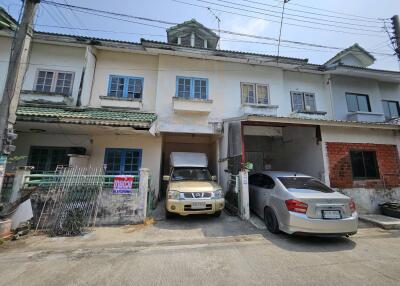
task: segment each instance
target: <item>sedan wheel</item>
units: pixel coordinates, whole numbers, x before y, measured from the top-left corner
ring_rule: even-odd
[[[279,224],[274,212],[271,208],[267,207],[266,206],[264,213],[264,220],[268,230],[272,233],[276,234],[280,232],[279,228]]]

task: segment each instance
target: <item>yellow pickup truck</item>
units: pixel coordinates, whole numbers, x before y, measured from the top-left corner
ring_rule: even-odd
[[[208,160],[206,154],[202,153],[182,152],[172,152],[170,156],[170,175],[163,176],[163,180],[168,182],[166,201],[166,218],[170,218],[175,214],[183,215],[196,214],[209,214],[218,217],[225,205],[224,194],[221,186],[216,183],[216,176],[211,176],[208,167]]]

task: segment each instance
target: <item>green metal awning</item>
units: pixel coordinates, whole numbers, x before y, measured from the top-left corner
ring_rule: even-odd
[[[157,117],[155,113],[151,113],[135,111],[117,110],[112,110],[100,108],[80,108],[58,107],[26,106],[19,106],[17,110],[17,121],[45,122],[48,123],[61,123],[76,124],[93,125],[116,126],[142,128],[149,128],[151,124],[155,121]]]

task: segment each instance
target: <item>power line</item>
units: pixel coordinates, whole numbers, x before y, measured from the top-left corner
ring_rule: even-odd
[[[371,20],[376,21],[377,19],[375,18],[358,15],[347,13],[336,11],[330,10],[328,9],[318,8],[301,4],[293,3],[292,1],[291,6],[295,6],[307,8],[314,10],[320,11],[324,11],[329,13],[343,15],[358,18],[366,20],[364,21]],[[277,0],[273,0],[277,2],[281,2],[282,1]],[[254,1],[247,1],[250,2],[256,2]],[[293,9],[292,9],[290,10],[295,10]],[[297,11],[299,11],[298,9]],[[337,17],[336,15],[335,17]]]
[[[165,37],[165,35],[157,34],[140,33],[128,32],[112,30],[94,29],[82,28],[74,28],[62,26],[48,25],[36,25],[40,27],[45,27],[63,29],[70,29],[82,31],[89,31],[107,33],[115,33],[137,35],[142,36],[161,37]],[[230,42],[238,42],[254,44],[258,44],[269,45],[277,47],[279,45],[275,43],[270,43],[258,41],[250,41],[237,39],[227,38],[221,37],[221,41]],[[282,45],[280,46],[296,49],[314,51],[319,51],[329,53],[331,53],[331,50],[343,50],[344,48],[337,47],[321,46],[322,47],[329,50],[311,49],[302,47],[298,47],[290,45]],[[393,54],[384,53],[377,51],[370,50],[369,52],[376,55],[385,56],[393,56]],[[363,53],[356,50],[352,51],[359,54]],[[319,45],[314,45],[317,47]]]
[[[276,18],[280,18],[280,16],[266,13],[247,9],[243,8],[234,7],[229,5],[221,4],[216,3],[204,0],[193,0],[195,1],[213,5],[216,5],[222,7],[236,10],[246,12],[254,13],[256,14],[263,15]],[[325,23],[323,23],[324,27],[325,26],[329,26],[344,29],[357,30],[359,31],[379,33],[382,31],[371,30],[367,29],[362,29],[353,27],[349,27],[331,24]],[[320,22],[311,21],[307,20],[302,20],[289,17],[286,17],[286,19],[304,23],[315,24],[321,25],[322,23]],[[243,5],[237,4],[222,0],[219,0],[219,2],[226,2],[234,5],[245,6]],[[254,8],[260,10],[265,10],[265,9],[258,8],[253,6],[246,5],[245,7]],[[271,11],[273,12],[277,13],[276,11]],[[272,12],[269,10],[267,10],[267,11]],[[312,27],[315,28],[317,27]]]
[[[143,20],[148,21],[160,23],[170,25],[174,25],[178,24],[178,23],[166,21],[155,19],[151,19],[143,17],[136,16],[120,13],[113,12],[104,10],[96,9],[85,7],[73,5],[68,5],[56,2],[44,0],[40,2],[43,3],[50,5],[73,9],[77,10],[88,11],[97,12],[111,15],[116,16],[132,18],[139,20]]]
[[[278,43],[277,52],[277,57],[278,55],[277,62],[279,58],[280,49],[281,37],[283,22],[285,8],[285,4],[290,1],[288,0],[284,0],[282,8],[282,12],[281,17],[279,33]]]
[[[326,29],[318,27],[314,27],[310,26],[296,24],[290,23],[285,23],[288,25],[318,30],[341,33],[357,35],[370,36],[378,37],[382,37],[381,35],[375,34],[375,35],[363,33],[358,33],[340,30]],[[216,11],[217,11],[234,15],[237,15],[253,19],[259,19],[268,22],[280,23],[279,21],[269,20],[267,20],[264,18],[259,17],[235,12],[225,10],[213,7],[212,9]],[[179,0],[170,0],[172,1],[183,4],[201,8],[206,9],[208,9],[208,6],[200,5]]]
[[[165,35],[158,34],[138,33],[132,32],[118,31],[114,30],[94,29],[86,28],[72,27],[51,25],[39,24],[35,26],[42,27],[44,27],[62,29],[67,29],[83,31],[99,32],[108,33],[114,33],[127,34],[143,36],[165,37]]]
[[[42,0],[42,2],[47,3],[59,5],[62,7],[68,6],[73,8],[73,9],[77,8],[77,12],[86,13],[103,17],[138,24],[153,27],[165,29],[167,27],[163,27],[129,20],[116,17],[112,17],[88,11],[94,11],[106,14],[119,15],[126,17],[147,21],[165,23],[174,25],[179,24],[162,20],[153,19],[118,13],[99,10],[89,8],[63,4],[55,2],[45,1],[47,0]],[[244,37],[248,37],[266,40],[278,41],[279,40],[271,37],[267,37],[261,36],[235,32],[224,30],[220,30],[221,34],[222,33]],[[320,48],[324,48],[335,49],[339,50],[344,48],[331,47],[329,46],[307,43],[298,41],[282,40],[280,41],[292,44],[302,45]],[[215,31],[219,30],[213,29]]]
[[[58,8],[60,7],[55,6],[54,9],[61,17],[62,19],[65,23],[66,24],[69,26],[73,26],[65,16],[62,10],[60,9]]]
[[[310,9],[314,9],[324,11],[329,11],[329,13],[335,14],[337,15],[331,15],[313,12],[307,11],[305,10],[295,9],[287,7],[286,10],[291,11],[303,13],[320,16],[328,17],[332,18],[339,19],[354,21],[359,21],[374,23],[381,23],[382,21],[381,19],[375,18],[366,17],[343,13],[335,11],[331,11],[323,9],[313,8],[308,8]],[[264,6],[275,7],[280,7],[278,6],[272,5],[255,1],[247,0],[245,1],[247,2]],[[338,16],[338,15],[342,15],[351,16],[351,18],[349,17]],[[296,4],[292,2],[290,5],[296,5]],[[278,1],[276,2],[280,2],[282,1]]]
[[[54,17],[52,13],[50,13],[48,9],[46,9],[48,8],[44,6],[40,6],[50,17],[54,22],[60,25],[62,25],[62,24],[59,20],[59,19]]]
[[[66,5],[61,3],[44,0],[42,0],[42,3],[53,5],[60,7],[69,7],[78,11],[85,12],[95,12],[117,16],[122,17],[127,17],[136,19],[141,20],[157,22],[169,25],[177,25],[178,23],[160,20],[150,19],[143,17],[129,15],[101,10],[71,5]],[[344,33],[351,34],[371,36],[378,36],[380,35],[365,34],[346,31],[338,30],[326,29],[318,27],[314,27],[290,23],[286,23],[289,25],[314,29],[327,31]],[[222,12],[246,17],[256,19],[260,19],[264,21],[267,21],[265,18],[247,15],[233,12],[215,8],[211,9]],[[203,8],[208,10],[209,7],[204,6],[186,2],[174,0],[172,1],[180,3],[197,7]],[[278,21],[268,20],[270,22],[281,23]],[[378,33],[380,31],[374,31]],[[255,13],[254,11],[251,12]]]
[[[315,20],[320,21],[321,21],[325,26],[326,22],[341,24],[346,25],[356,26],[367,27],[378,28],[382,28],[382,26],[370,25],[366,25],[364,22],[363,24],[359,23],[352,23],[327,19],[325,19],[313,17],[301,15],[288,13],[285,13],[285,15]],[[222,0],[216,0],[217,2],[221,2],[231,4],[242,7],[248,7],[254,9],[265,11],[273,13],[280,14],[280,12],[253,6],[251,6],[247,4],[246,5],[239,3]],[[298,21],[302,21],[301,20],[289,18],[290,19]],[[264,6],[271,6],[273,5],[264,4]],[[205,2],[207,1],[195,0],[201,2]],[[289,10],[286,6],[284,10]],[[380,25],[383,21],[379,21]],[[272,6],[276,8],[278,7],[276,6]],[[249,2],[254,2],[252,1],[246,1]],[[206,2],[209,3],[211,2]],[[255,2],[258,3],[260,2]]]
[[[68,9],[72,12],[71,13],[80,25],[80,26],[85,27],[86,27],[86,26],[76,14],[75,11],[71,10],[73,9]],[[68,1],[67,0],[63,0],[63,1],[66,5],[70,5]]]

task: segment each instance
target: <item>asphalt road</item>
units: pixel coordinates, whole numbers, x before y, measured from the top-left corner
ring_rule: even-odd
[[[282,234],[272,235],[236,218],[224,215],[219,219],[203,217],[181,218],[170,221],[158,221],[155,225],[106,228],[98,228],[83,237],[69,238],[50,238],[43,236],[30,236],[15,242],[8,242],[0,246],[0,285],[194,285],[353,285],[400,285],[400,231],[386,231],[375,228],[361,228],[356,236],[349,238],[328,238],[293,237]]]

